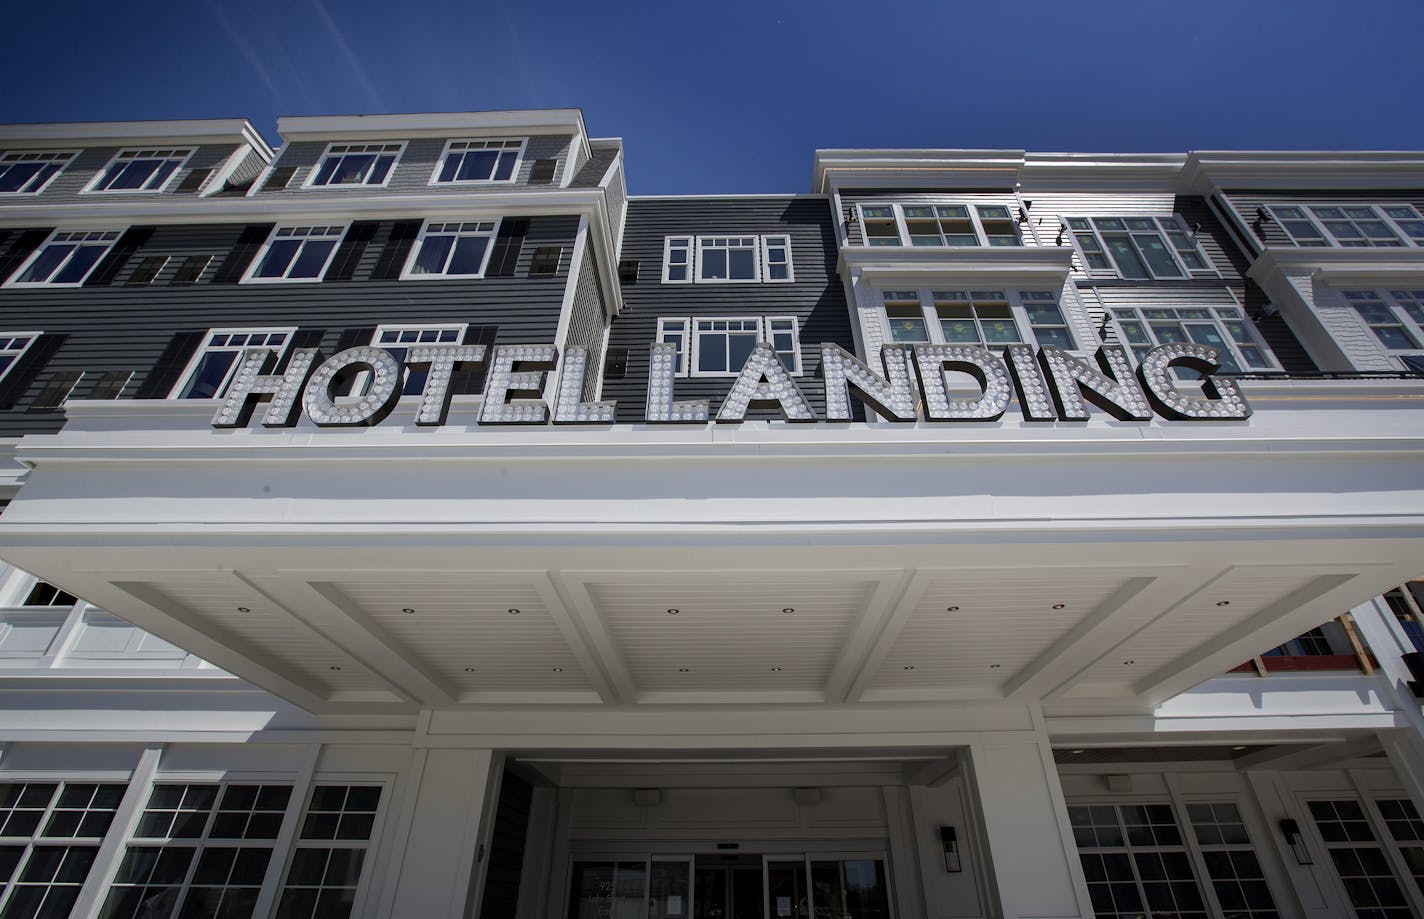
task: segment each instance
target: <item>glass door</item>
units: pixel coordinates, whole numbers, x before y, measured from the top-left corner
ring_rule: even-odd
[[[654,857],[650,867],[647,908],[647,919],[688,919],[693,893],[691,858],[664,859]]]
[[[793,860],[767,856],[765,862],[766,902],[768,919],[811,919],[811,908],[806,863],[804,857],[798,857]]]
[[[812,856],[810,868],[812,895],[817,919],[889,919],[888,887],[883,860],[870,858],[856,859],[832,859],[822,860]]]

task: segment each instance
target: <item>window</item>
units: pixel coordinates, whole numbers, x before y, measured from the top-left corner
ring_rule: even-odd
[[[1421,343],[1424,339],[1424,290],[1359,291],[1349,290],[1343,293],[1348,302],[1358,313],[1384,347],[1391,351],[1422,351]]]
[[[1424,220],[1413,206],[1406,204],[1353,205],[1270,206],[1270,212],[1295,244],[1302,247],[1401,247],[1407,245],[1424,246]]]
[[[212,255],[196,255],[185,257],[169,283],[175,285],[187,285],[196,283],[212,260]]]
[[[385,144],[331,144],[323,155],[318,166],[309,177],[306,187],[355,186],[385,186],[404,147],[402,143]]]
[[[882,291],[889,340],[898,343],[938,343],[980,345],[991,347],[1013,344],[1035,343],[1072,349],[1075,345],[1054,291],[900,289]]]
[[[748,236],[681,236],[665,238],[663,283],[783,283],[794,281],[790,237],[784,235]]]
[[[372,345],[385,348],[399,362],[403,363],[410,346],[420,344],[431,345],[438,344],[453,345],[461,342],[466,327],[463,323],[427,326],[409,325],[385,325],[378,327],[373,335]],[[405,379],[402,395],[418,395],[424,388],[427,372],[406,368]],[[363,375],[353,383],[352,392],[360,392],[364,390],[367,381]]]
[[[402,279],[433,279],[457,277],[477,278],[482,276],[486,268],[498,221],[455,223],[427,223],[422,230],[402,275]]]
[[[156,784],[117,870],[101,913],[107,919],[152,919],[174,916],[245,916],[253,913],[291,795],[290,786],[271,784],[164,784]]]
[[[74,231],[57,231],[30,257],[22,268],[7,282],[7,286],[21,287],[62,286],[76,287],[82,284],[98,263],[119,238],[119,230],[78,230]]]
[[[343,919],[352,913],[367,851],[372,834],[381,793],[380,786],[316,785],[313,791],[293,853],[276,914],[293,919]]]
[[[162,191],[194,151],[190,149],[149,149],[120,151],[90,185],[87,192],[139,192]]]
[[[1022,245],[1015,220],[1008,205],[932,204],[892,204],[858,205],[866,244],[874,246],[965,247],[983,246],[1000,247]]]
[[[638,279],[639,261],[632,259],[621,259],[618,266],[619,282],[621,286],[632,286],[636,285]]]
[[[170,260],[170,256],[146,256],[140,260],[130,275],[127,283],[131,285],[146,285],[152,283]]]
[[[535,248],[530,262],[529,277],[553,277],[557,272],[562,258],[563,246],[541,246]]]
[[[664,319],[659,322],[659,340],[677,343],[679,373],[687,373],[688,336],[687,329],[691,327],[691,375],[737,375],[759,341],[769,343],[788,372],[798,375],[801,371],[798,324],[794,317],[760,317],[710,318],[696,317],[690,320]]]
[[[52,411],[61,407],[76,387],[84,375],[84,371],[60,371],[51,375],[32,400],[28,411]]]
[[[27,195],[38,194],[78,155],[74,152],[51,152],[33,151],[29,152],[10,152],[0,155],[0,194]]]
[[[36,332],[0,332],[0,379],[3,379],[6,374],[31,345],[37,340],[42,333]]]
[[[43,580],[36,580],[22,605],[29,607],[39,606],[44,607],[69,607],[78,602],[75,596],[66,592]]]
[[[1187,803],[1186,810],[1212,886],[1224,913],[1233,919],[1275,919],[1279,915],[1268,885],[1238,807],[1232,802]]]
[[[1067,222],[1089,271],[1110,271],[1125,279],[1167,279],[1217,273],[1179,218],[1173,217],[1070,217]]]
[[[1151,919],[1158,916],[1174,919],[1207,919],[1206,906],[1172,810],[1169,804],[1069,805],[1068,812],[1097,919]]]
[[[1240,309],[1234,307],[1214,308],[1114,308],[1112,312],[1122,333],[1122,339],[1139,360],[1156,345],[1191,342],[1218,348],[1222,372],[1269,371],[1278,369],[1271,352],[1258,337]]]
[[[1424,822],[1410,799],[1377,800],[1376,804],[1390,835],[1420,890],[1424,892]]]
[[[245,282],[262,283],[293,281],[320,281],[344,233],[343,226],[288,226],[275,229],[248,273]]]
[[[1382,847],[1379,843],[1360,803],[1352,800],[1317,800],[1308,802],[1309,810],[1351,905],[1362,915],[1378,919],[1410,919],[1414,913]]]
[[[27,782],[23,783],[0,783],[0,917],[66,916],[74,905],[122,800],[126,786],[118,783]]]
[[[170,398],[207,399],[222,397],[243,353],[252,349],[265,349],[275,352],[280,358],[296,328],[280,329],[217,329],[210,331],[203,347],[192,359],[185,371],[182,382],[176,387]]]
[[[448,143],[430,184],[452,184],[502,182],[513,182],[517,174],[519,161],[525,146],[524,140],[453,140]]]

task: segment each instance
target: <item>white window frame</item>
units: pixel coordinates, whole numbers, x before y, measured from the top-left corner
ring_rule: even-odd
[[[153,194],[165,192],[174,182],[196,152],[196,148],[184,147],[170,148],[125,148],[118,151],[96,174],[80,194],[124,195],[139,194]],[[103,178],[124,158],[135,159],[148,159],[161,158],[165,161],[176,160],[176,164],[160,185],[153,187],[144,187],[132,189],[118,189],[100,188]]]
[[[105,777],[101,774],[92,777],[74,778],[63,776],[17,776],[10,779],[11,783],[26,785],[56,785],[33,831],[27,836],[0,837],[4,845],[22,847],[24,851],[17,862],[12,876],[0,897],[0,910],[6,908],[20,886],[43,887],[50,891],[58,887],[76,888],[76,897],[93,876],[96,869],[103,870],[100,855],[104,842],[115,832],[124,799],[130,791],[131,780],[127,777]],[[46,836],[47,827],[57,810],[80,811],[85,814],[109,809],[60,807],[59,801],[69,787],[88,785],[100,786],[116,785],[123,789],[105,833],[100,836]],[[56,883],[53,877],[47,882],[21,885],[20,880],[37,848],[93,849],[94,856],[80,883]],[[48,893],[43,902],[48,902]]]
[[[272,284],[321,283],[349,229],[349,225],[331,224],[327,225],[281,225],[275,226],[244,274],[241,284]],[[290,277],[286,274],[275,277],[262,277],[257,274],[273,246],[279,239],[292,238],[298,235],[297,231],[308,231],[299,235],[305,240],[332,240],[332,245],[319,271],[312,277]],[[285,270],[289,273],[299,260],[306,245],[304,241]]]
[[[691,363],[690,350],[691,338],[690,317],[659,317],[657,327],[657,342],[674,342],[678,350],[677,377],[689,377]]]
[[[1424,355],[1424,316],[1417,317],[1409,312],[1409,305],[1424,310],[1424,289],[1384,289],[1352,289],[1340,291],[1352,312],[1366,328],[1382,353],[1406,370],[1415,370],[1405,358],[1414,358],[1416,365]],[[1394,319],[1390,326],[1397,326],[1413,344],[1406,348],[1396,348],[1387,343],[1378,330],[1385,323],[1373,322],[1363,314],[1362,306],[1376,304],[1388,310]]]
[[[1152,322],[1169,322],[1181,326],[1187,335],[1186,343],[1205,344],[1192,339],[1186,326],[1210,323],[1215,329],[1219,338],[1228,346],[1230,357],[1242,373],[1267,373],[1280,372],[1281,368],[1278,360],[1270,348],[1255,330],[1254,325],[1246,316],[1244,310],[1237,306],[1196,306],[1154,307],[1113,307],[1109,312],[1117,328],[1118,340],[1138,361],[1145,351],[1162,344],[1173,343],[1162,341],[1153,327]],[[1240,349],[1241,344],[1253,345],[1271,364],[1266,368],[1249,366]],[[1140,325],[1150,339],[1150,343],[1133,341],[1124,326],[1124,322]],[[1251,342],[1239,342],[1228,326],[1227,322],[1239,324]],[[1148,315],[1158,310],[1177,314],[1172,318]],[[1208,312],[1210,317],[1182,316],[1182,313]]]
[[[1266,205],[1272,217],[1295,246],[1302,248],[1401,248],[1424,247],[1424,240],[1406,231],[1398,221],[1403,220],[1424,222],[1417,207],[1409,202],[1350,201],[1346,202],[1313,201]],[[1395,236],[1398,246],[1373,242],[1371,237],[1363,237],[1366,241],[1364,245],[1355,245],[1344,242],[1327,226],[1327,221],[1341,219],[1354,223],[1359,220],[1376,220],[1385,224]],[[1368,208],[1372,213],[1373,217],[1349,217],[1339,218],[1323,217],[1317,213],[1317,208]],[[1287,223],[1308,222],[1318,234],[1309,238],[1323,240],[1324,245],[1303,244],[1300,240],[1307,237],[1298,236],[1289,229]],[[1385,210],[1409,208],[1413,216],[1390,216]],[[1288,217],[1279,213],[1283,208],[1301,211],[1302,217]]]
[[[865,231],[866,221],[865,208],[891,208],[898,236],[898,246],[912,248],[955,249],[982,248],[1018,248],[1024,246],[1023,235],[1012,204],[981,201],[950,200],[926,202],[875,201],[856,202],[856,215],[861,229],[862,245],[868,247],[889,247],[885,244],[876,245],[870,242],[871,237]],[[952,245],[942,242],[935,245],[915,245],[909,231],[908,220],[925,218],[907,218],[905,207],[920,208],[962,207],[966,209],[976,241],[973,245]],[[985,218],[980,212],[980,208],[1004,208],[1016,242],[1012,245],[997,245],[990,243],[990,239],[1004,238],[1004,234],[988,234],[984,224]],[[887,218],[870,216],[869,220],[879,222]],[[941,228],[936,230],[942,241],[945,237]],[[944,218],[936,213],[936,222]]]
[[[1034,298],[1025,294],[1049,294],[1063,322],[1041,326],[1045,328],[1062,328],[1074,346],[1068,350],[1079,350],[1082,346],[1078,342],[1070,317],[1063,305],[1061,291],[1036,288],[1002,288],[995,290],[974,290],[934,287],[928,288],[896,288],[876,289],[875,293],[880,302],[880,316],[883,323],[883,339],[886,344],[915,344],[909,340],[899,341],[893,337],[887,301],[909,304],[910,296],[889,297],[888,294],[913,294],[919,305],[928,338],[918,343],[976,345],[992,349],[1005,347],[1011,344],[1040,345],[1036,327],[1031,321],[1026,304],[1051,302],[1046,298]],[[945,338],[938,308],[939,302],[970,302],[973,321],[980,339],[979,343],[950,341]],[[987,342],[983,332],[984,318],[979,316],[976,307],[978,303],[1007,301],[1020,342]],[[935,297],[936,293],[960,293],[964,298]],[[973,296],[977,294],[1000,294],[1001,297]],[[1055,342],[1043,342],[1060,346]]]
[[[410,347],[421,345],[457,345],[462,343],[468,323],[409,323],[405,324],[385,324],[377,326],[371,337],[370,346],[383,348],[387,350],[400,349],[407,353]],[[424,385],[425,374],[415,375],[407,368],[402,383],[402,395],[419,395]],[[353,394],[363,392],[367,384],[369,373],[364,371],[356,375],[350,390]],[[385,336],[394,335],[403,339],[414,333],[416,340],[406,341],[381,341]],[[407,392],[414,381],[419,383],[412,392]],[[404,355],[396,359],[404,365]]]
[[[725,370],[705,370],[700,367],[700,356],[699,340],[703,334],[714,335],[729,335],[729,330],[708,329],[705,333],[698,327],[700,323],[747,322],[756,323],[757,342],[773,344],[772,322],[792,322],[792,342],[793,368],[788,371],[793,377],[804,374],[799,335],[800,319],[790,315],[740,315],[726,316],[665,317],[659,320],[658,332],[659,341],[663,341],[665,331],[670,335],[679,334],[674,330],[665,330],[665,322],[685,322],[684,342],[683,346],[686,357],[683,370],[679,372],[679,376],[723,378],[735,377],[742,371],[741,367]],[[788,352],[777,351],[778,355]]]
[[[8,288],[73,288],[82,286],[121,237],[123,230],[114,228],[95,228],[91,229],[57,229],[39,246],[26,259],[4,284]],[[57,282],[48,279],[27,281],[20,280],[51,246],[73,242],[80,244],[51,271],[48,278],[54,278],[68,266],[74,254],[81,249],[101,244],[103,249],[91,265],[77,281]]]
[[[410,250],[400,276],[400,280],[407,281],[458,280],[481,279],[486,275],[503,218],[488,220],[440,221],[426,220]],[[454,233],[457,240],[461,235],[475,236],[488,235],[489,242],[485,249],[478,272],[471,274],[429,273],[413,273],[414,269],[427,237],[435,227],[441,228],[436,233]],[[480,230],[464,230],[466,226],[480,227],[487,224],[491,227],[487,232]],[[444,263],[447,268],[454,253],[453,243]],[[445,228],[456,226],[460,228],[454,231]]]
[[[295,828],[282,855],[282,866],[277,878],[273,902],[280,906],[297,853],[300,849],[362,849],[363,855],[353,899],[351,918],[365,915],[365,901],[370,892],[372,883],[371,877],[376,870],[373,855],[380,853],[385,821],[394,784],[388,776],[380,774],[337,774],[313,776],[300,796],[295,796],[300,803]],[[318,786],[379,787],[379,795],[370,834],[365,841],[343,839],[305,839],[302,831]]]
[[[438,159],[427,186],[444,186],[506,185],[516,183],[525,158],[528,144],[527,138],[453,138],[447,141]],[[515,161],[508,178],[502,179],[493,177],[498,168],[498,154],[489,179],[459,179],[441,180],[440,176],[444,169],[447,158],[453,153],[456,145],[475,145],[459,152],[463,153],[476,149],[515,150]]]
[[[39,186],[30,190],[0,191],[0,196],[9,197],[31,197],[43,193],[57,177],[65,171],[78,155],[79,151],[75,150],[64,151],[12,150],[0,153],[0,174],[10,167],[29,162],[41,162],[57,166],[56,170],[41,182]]]
[[[9,357],[10,359],[0,370],[0,381],[15,367],[43,333],[39,331],[23,331],[11,332],[5,331],[0,333],[0,357]],[[25,339],[21,344],[16,344],[20,339]]]
[[[308,173],[302,187],[304,189],[342,189],[387,188],[398,168],[406,148],[406,142],[337,142],[329,143]],[[342,156],[374,152],[378,155],[372,162],[372,167],[378,160],[380,155],[391,152],[385,148],[394,148],[394,158],[383,180],[377,184],[363,180],[359,182],[335,183],[331,182],[317,183],[317,178],[329,157],[336,155]],[[337,153],[339,147],[341,152]]]
[[[795,277],[792,238],[789,233],[754,234],[749,233],[728,233],[697,235],[673,235],[664,237],[662,284],[727,284],[794,283]],[[710,248],[752,248],[754,276],[750,278],[702,278],[705,251]],[[786,278],[771,278],[771,250],[775,245],[785,249]],[[671,257],[674,250],[686,253],[687,279],[673,279]],[[717,243],[728,241],[753,240],[752,246],[725,246]]]
[[[222,399],[240,363],[242,354],[249,350],[263,348],[275,352],[277,361],[281,360],[290,346],[298,327],[238,327],[234,328],[213,328],[206,331],[203,345],[196,349],[177,382],[169,394],[168,399],[187,398],[182,395],[205,354],[230,351],[237,356],[227,370],[215,394],[210,399]],[[215,336],[252,335],[268,335],[281,334],[285,336],[279,348],[266,344],[254,346],[249,344],[233,345],[225,343],[218,345],[212,343]]]
[[[1186,280],[1199,277],[1220,277],[1220,272],[1178,215],[1163,216],[1106,214],[1089,216],[1071,216],[1063,218],[1066,234],[1071,237],[1085,274],[1094,275],[1106,274],[1128,280]],[[1103,232],[1127,236],[1148,274],[1146,278],[1129,278],[1119,265],[1102,236]],[[1158,236],[1165,246],[1165,250],[1180,274],[1159,276],[1144,256],[1135,236],[1148,233]],[[1124,221],[1124,230],[1102,229],[1097,222],[1106,220]],[[1183,256],[1183,251],[1189,251],[1201,260],[1203,268],[1190,268]],[[1183,250],[1172,234],[1184,237],[1189,241],[1190,250]],[[1129,221],[1149,221],[1153,228],[1128,226]],[[1091,257],[1095,255],[1100,256],[1107,264],[1103,266],[1092,265]],[[1085,245],[1085,237],[1098,248],[1090,252]],[[1087,226],[1074,226],[1075,222],[1082,222]]]

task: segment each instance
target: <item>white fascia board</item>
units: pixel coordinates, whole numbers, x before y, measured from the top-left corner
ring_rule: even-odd
[[[1134,153],[1114,154],[1092,153],[1028,153],[1026,157],[1020,180],[1022,194],[1030,195],[1037,191],[1099,190],[1108,192],[1147,191],[1174,193],[1180,189],[1182,170],[1187,158],[1186,154],[1172,153]]]
[[[20,462],[16,457],[16,449],[20,442],[19,438],[0,439],[0,499],[7,499],[14,496],[29,471],[29,467]]]
[[[88,146],[110,146],[202,144],[224,143],[250,144],[270,160],[274,151],[253,125],[247,119],[203,119],[162,121],[17,124],[0,125],[0,148],[14,149]]]
[[[934,248],[924,247],[856,247],[840,247],[839,270],[867,282],[883,285],[894,283],[916,284],[959,279],[981,285],[1005,285],[1017,283],[1062,285],[1068,277],[1074,250],[1068,247],[1037,248],[1031,247]]]
[[[479,215],[515,216],[583,214],[606,208],[605,192],[602,188],[566,189],[551,187],[455,194],[316,194],[279,197],[195,198],[164,195],[165,200],[135,200],[26,205],[0,208],[0,227],[54,226],[62,228],[108,225],[261,222],[303,222],[408,217],[412,212],[433,219],[463,215],[462,220],[478,219]]]
[[[942,150],[926,149],[892,150],[876,149],[864,150],[829,149],[816,151],[812,187],[814,192],[824,194],[843,188],[904,188],[934,189],[1014,187],[1024,163],[1024,150]]]
[[[1288,189],[1330,191],[1352,189],[1416,189],[1424,186],[1424,152],[1412,151],[1197,151],[1188,155],[1183,171],[1182,188],[1205,196],[1219,190],[1242,189]]]
[[[1413,284],[1424,282],[1424,250],[1397,248],[1351,248],[1333,249],[1321,247],[1305,248],[1270,246],[1251,266],[1246,275],[1264,287],[1287,275],[1311,274],[1327,285],[1334,287],[1371,286]]]
[[[540,134],[575,134],[584,153],[588,154],[588,139],[581,109],[543,109],[505,111],[332,116],[286,116],[278,119],[278,132],[286,142],[332,140],[397,140],[421,137],[468,137]]]

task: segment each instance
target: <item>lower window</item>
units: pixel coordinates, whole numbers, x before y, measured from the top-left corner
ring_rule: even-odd
[[[0,916],[6,919],[67,916],[76,901],[124,795],[126,785],[118,783],[29,782],[0,784]]]
[[[1116,308],[1112,311],[1122,333],[1122,339],[1139,360],[1155,346],[1182,343],[1193,343],[1215,347],[1219,353],[1222,372],[1232,373],[1251,371],[1273,371],[1279,369],[1266,345],[1259,339],[1239,307],[1219,308]]]
[[[658,341],[675,343],[678,348],[678,373],[699,376],[734,376],[740,372],[757,344],[761,342],[770,343],[783,367],[791,374],[800,374],[802,370],[799,345],[799,323],[795,317],[661,318],[658,327]]]
[[[1361,803],[1354,800],[1317,800],[1308,802],[1309,811],[1351,905],[1361,919],[1412,919],[1414,912],[1383,847],[1378,840]]]
[[[381,788],[377,786],[320,784],[314,787],[292,855],[277,911],[280,919],[344,919],[353,911],[380,800]]]
[[[1110,804],[1069,806],[1068,811],[1097,919],[1205,919],[1209,915],[1171,806],[1167,804],[1112,805]]]
[[[1017,344],[1053,345],[1072,350],[1075,345],[1055,292],[1044,290],[972,290],[899,289],[881,291],[886,317],[887,339],[896,343],[933,343],[977,345],[989,347]]]
[[[250,329],[214,329],[209,332],[202,348],[191,360],[181,382],[175,389],[170,398],[193,399],[222,398],[244,352],[254,349],[264,349],[276,352],[279,358],[285,350],[295,329]]]

